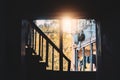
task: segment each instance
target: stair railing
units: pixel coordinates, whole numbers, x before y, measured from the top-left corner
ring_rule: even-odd
[[[33,22],[34,21],[29,21],[29,32],[27,42],[28,46],[29,44],[31,48],[33,48],[36,53],[36,55],[40,56],[41,58],[42,56],[42,60],[44,56],[42,55],[47,55],[45,57],[45,61],[48,66],[49,66],[48,63],[48,54],[50,54],[49,51],[50,47],[48,46],[52,46],[52,70],[54,70],[54,57],[55,51],[54,53],[55,50],[60,54],[58,55],[62,54],[62,57],[59,57],[61,56],[58,57],[63,59],[64,58],[68,63],[67,71],[70,71],[71,61],[64,55],[63,51],[61,51],[48,37],[43,33],[45,32],[41,32],[43,31],[39,29]],[[59,61],[59,71],[63,71],[63,66],[60,65],[61,61]],[[46,49],[47,50],[44,49],[45,47]]]

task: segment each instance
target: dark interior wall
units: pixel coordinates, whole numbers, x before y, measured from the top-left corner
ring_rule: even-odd
[[[99,80],[107,78],[108,80],[109,78],[112,79],[113,78],[113,74],[116,74],[112,72],[114,72],[114,60],[113,62],[114,58],[113,60],[114,56],[113,58],[114,55],[113,52],[114,54],[113,50],[115,47],[115,45],[112,44],[114,44],[112,39],[111,41],[112,36],[110,35],[111,33],[110,29],[104,28],[106,27],[110,27],[111,25],[110,24],[111,20],[107,21],[109,20],[101,19],[100,22],[101,36],[101,49],[102,47],[101,52],[98,56],[98,59],[96,60],[100,60],[98,62],[98,66],[97,79]]]
[[[16,14],[17,12],[20,16],[22,15],[22,17],[30,17],[28,18],[33,17],[51,17],[55,16],[59,17],[62,12],[69,13],[69,12],[73,13],[73,12],[77,14],[79,16],[94,16],[96,7],[94,7],[95,3],[94,5],[94,1],[84,0],[56,0],[58,1],[54,0],[41,0],[43,1],[37,0],[28,0],[30,1],[26,0],[27,1],[23,0],[19,0],[21,1],[16,1],[15,6],[17,7],[14,7],[16,11]],[[89,15],[87,14],[89,11]],[[21,14],[19,14],[20,12]]]
[[[119,49],[119,43],[118,43],[119,41],[117,37],[119,36],[117,36],[118,34],[118,28],[114,26],[118,26],[119,25],[118,21],[119,22],[117,18],[103,18],[105,19],[100,19],[100,23],[101,35],[101,52],[98,56],[97,59],[98,57],[97,61],[98,59],[97,63],[98,62],[97,78],[99,80],[104,79],[115,80],[113,79],[118,78],[118,75],[117,75],[119,67],[118,66],[119,62],[118,64],[119,60],[118,62],[119,56],[118,57]],[[99,44],[98,46],[100,46]]]
[[[6,46],[5,47],[6,41],[5,42],[6,38],[5,40],[6,36],[5,38],[6,34],[6,33],[2,31],[5,30],[4,23],[5,25],[5,18],[4,20],[5,10],[3,10],[7,7],[3,4],[5,4],[5,1],[1,0],[0,3],[0,79],[2,79],[0,80],[5,79],[5,75],[7,71],[6,69],[7,69],[6,65],[7,67],[6,61],[7,63],[7,59],[5,59],[6,55],[5,51],[6,52],[5,48]]]
[[[21,38],[20,39],[21,35],[20,32],[21,34],[21,27],[20,20],[17,18],[11,15],[10,17],[9,15],[8,24],[7,22],[7,27],[9,27],[7,30],[7,37],[6,42],[7,40],[6,44],[7,48],[7,52],[6,50],[8,61],[7,60],[8,64],[8,67],[7,65],[8,73],[7,74],[9,78],[14,79],[19,79],[20,73],[19,75],[20,71],[21,64],[20,61],[20,57],[21,53],[20,55],[21,51],[21,40],[20,42]]]
[[[104,78],[112,80],[117,79],[119,79],[117,72],[118,73],[119,66],[118,68],[119,62],[119,41],[120,41],[118,37],[119,33],[119,26],[120,20],[119,22],[120,17],[119,12],[119,6],[118,2],[113,1],[109,1],[103,2],[105,1],[100,1],[98,2],[99,4],[97,6],[98,9],[97,10],[101,24],[101,31],[102,35],[101,33],[102,43],[102,62],[101,66],[103,63],[103,70],[101,74],[102,74],[102,77],[100,78]]]
[[[20,32],[21,34],[21,22],[18,17],[17,19],[14,15],[13,16],[10,12],[8,17],[7,15],[7,18],[5,22],[6,26],[5,25],[7,33],[6,34],[6,48],[5,48],[7,56],[6,55],[7,63],[7,67],[6,65],[7,69],[6,67],[7,71],[7,75],[6,78],[9,79],[9,78],[14,80],[18,79],[17,80],[21,79],[19,78],[20,74],[20,65],[21,67],[20,62],[20,54],[21,50],[20,52],[21,46],[21,40],[20,42],[21,38],[20,39],[21,35]]]
[[[99,73],[101,76],[98,75],[100,80],[103,79],[108,79],[110,80],[119,79],[117,72],[118,73],[119,66],[118,68],[119,60],[118,62],[119,56],[118,57],[119,51],[119,37],[118,39],[119,31],[119,20],[120,18],[119,11],[118,7],[119,9],[117,2],[113,1],[105,1],[107,2],[102,1],[98,1],[97,10],[97,14],[99,18],[101,27],[101,31],[102,47],[102,67],[101,71],[98,71],[101,73]]]
[[[1,9],[0,14],[0,80],[7,80],[9,79],[18,80],[20,79],[19,75],[20,77],[20,67],[19,69],[20,65],[20,35],[21,31],[20,33],[21,29],[20,26],[21,24],[19,18],[16,14],[14,14],[15,12],[13,8],[15,6],[11,3],[13,2],[8,2],[7,0],[3,0],[1,1],[0,2],[0,11]]]
[[[119,61],[118,63],[119,55],[118,57],[119,49],[119,38],[118,40],[119,30],[118,28],[119,24],[119,20],[117,16],[115,19],[115,14],[113,19],[113,17],[111,18],[106,17],[106,19],[102,19],[101,22],[101,27],[102,35],[101,33],[102,37],[102,62],[104,62],[100,65],[103,65],[103,74],[102,72],[103,77],[105,77],[107,79],[112,79],[112,80],[118,77],[117,75],[119,67],[118,68]]]
[[[47,1],[49,0],[38,1],[32,0],[34,1],[25,1],[23,0],[11,2],[12,1],[3,0],[0,6],[2,12],[0,15],[0,32],[2,37],[0,39],[0,43],[2,47],[1,49],[0,47],[0,74],[2,74],[2,77],[0,77],[0,80],[9,80],[7,79],[16,80],[21,80],[22,76],[20,74],[20,65],[21,67],[20,60],[20,46],[21,40],[20,42],[21,32],[21,19],[24,18],[32,18],[38,16],[43,16],[41,17],[48,16],[54,16],[56,11],[59,11],[59,8],[63,8],[63,4],[70,12],[71,7],[74,6],[73,9],[74,7],[73,11],[75,11],[79,13],[84,13],[83,15],[91,17],[89,16],[91,16],[97,19],[101,23],[101,27],[102,47],[102,64],[101,70],[98,76],[98,80],[103,80],[106,78],[110,80],[115,80],[113,79],[117,78],[117,72],[118,64],[120,63],[117,63],[119,59],[119,44],[118,46],[119,40],[118,38],[119,34],[119,10],[118,12],[119,8],[118,5],[113,2],[108,1],[108,2],[103,1],[105,0],[92,0],[91,2],[86,0],[76,1],[67,1],[69,0],[59,1],[53,0]],[[115,76],[112,75],[116,74]]]

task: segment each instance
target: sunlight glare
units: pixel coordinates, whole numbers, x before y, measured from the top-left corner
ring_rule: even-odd
[[[62,19],[62,23],[63,31],[64,32],[70,33],[71,31],[71,23],[72,19],[69,17],[65,17]]]

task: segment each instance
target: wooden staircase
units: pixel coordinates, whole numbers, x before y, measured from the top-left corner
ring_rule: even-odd
[[[70,71],[70,68],[71,62],[63,53],[47,36],[31,21],[29,21],[29,31],[31,32],[28,32],[28,37],[26,43],[27,48],[26,49],[26,54],[25,58],[26,56],[27,72],[27,79],[30,80],[43,80],[41,79],[48,80],[70,80],[68,79],[73,80],[95,80],[96,78],[96,73],[94,72],[90,73],[92,72],[74,72]],[[52,51],[53,51],[52,53],[54,54],[54,50],[55,50],[60,54],[59,58],[60,56],[59,63],[60,61],[59,67],[59,71],[55,71],[54,69],[48,70],[46,70],[46,67],[49,66],[48,63],[48,54],[51,54],[47,52],[49,52],[49,45],[53,46],[52,47]],[[46,55],[45,62],[41,62],[43,61],[43,39],[47,40],[46,41],[46,53],[45,51]],[[63,60],[63,57],[68,63],[68,71],[63,71],[63,65],[61,65],[63,61],[60,60]],[[38,38],[39,44],[39,50],[37,54],[36,47],[36,33],[40,34],[39,35],[39,40]],[[54,65],[54,62],[52,62],[52,69]],[[53,59],[54,59],[53,55],[52,58]]]

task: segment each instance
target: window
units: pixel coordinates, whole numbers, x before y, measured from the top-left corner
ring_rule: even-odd
[[[62,31],[62,33],[62,44],[63,50],[62,50],[65,55],[66,56],[70,59],[71,63],[71,71],[96,71],[96,57],[97,53],[96,38],[96,23],[94,19],[78,19],[64,18],[62,19],[42,19],[34,20],[34,23],[43,31],[58,48],[60,48],[60,36]],[[57,65],[59,65],[58,60],[59,60],[57,56],[59,55],[53,55],[57,57],[55,58],[54,60],[54,64],[57,64],[55,65],[54,66],[54,70],[58,70],[59,67]],[[63,60],[63,71],[67,71],[67,61]],[[50,56],[52,55],[49,55],[49,65],[51,65],[46,69],[51,69],[52,66],[51,61],[52,56],[51,58]],[[50,53],[52,49],[50,49],[49,51]],[[60,30],[62,27],[62,30],[61,32]]]

